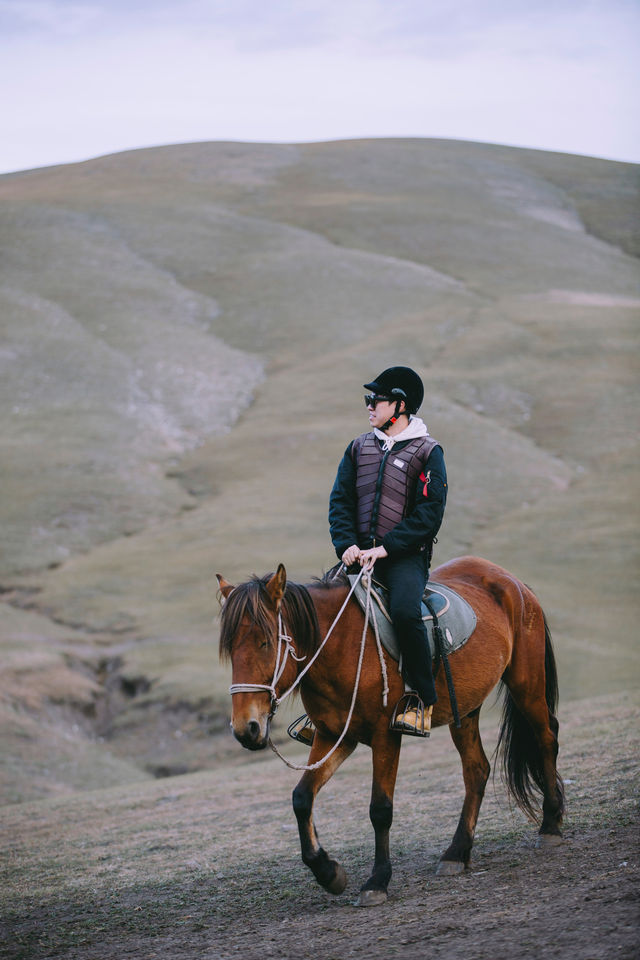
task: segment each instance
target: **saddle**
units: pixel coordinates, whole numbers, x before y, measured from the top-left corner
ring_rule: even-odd
[[[435,660],[434,677],[442,661],[444,667],[455,726],[459,728],[461,724],[454,687],[448,660],[449,654],[461,648],[472,635],[477,623],[477,617],[471,606],[458,594],[450,588],[433,581],[427,581],[422,600],[422,619],[426,628],[431,656]],[[419,699],[416,707],[413,702],[417,695],[409,690],[396,705],[390,727],[403,733],[428,738],[431,726],[431,708],[426,709]],[[384,585],[372,579],[370,615],[374,617],[380,641],[390,656],[400,664],[401,653],[388,610],[388,591]],[[312,721],[304,714],[290,724],[287,733],[294,739],[308,745],[312,744],[315,731]],[[367,589],[360,578],[354,589],[354,595],[365,613],[367,605]],[[352,587],[359,576],[347,574]],[[440,637],[436,643],[435,630]]]
[[[430,580],[426,584],[422,602],[422,618],[426,628],[432,660],[437,658],[438,651],[434,637],[434,623],[440,627],[443,651],[447,656],[462,647],[472,635],[477,623],[477,617],[471,606],[460,595],[450,588]],[[381,643],[394,660],[400,661],[401,653],[388,610],[388,591],[380,582],[373,580],[371,592],[371,611],[375,618]],[[363,610],[366,611],[367,590],[361,579],[353,593]],[[349,574],[349,581],[353,584],[358,576]]]

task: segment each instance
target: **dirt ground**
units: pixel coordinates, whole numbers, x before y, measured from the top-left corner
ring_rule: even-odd
[[[456,878],[436,879],[435,864],[454,831],[462,800],[460,765],[446,730],[436,730],[428,742],[410,741],[403,748],[392,835],[393,876],[388,903],[376,909],[355,908],[359,885],[366,879],[373,857],[373,834],[367,818],[370,753],[361,747],[320,794],[315,817],[325,849],[344,864],[351,882],[342,896],[332,897],[319,888],[301,862],[289,794],[298,777],[271,755],[248,755],[244,765],[3,808],[2,957],[14,960],[115,960],[119,958],[247,958],[321,957],[336,960],[372,957],[485,958],[567,958],[585,960],[638,957],[640,951],[638,815],[638,698],[630,693],[565,704],[561,712],[560,769],[566,783],[568,806],[564,844],[548,853],[535,848],[536,828],[510,807],[500,780],[489,786],[480,818],[471,870]],[[490,713],[482,729],[488,753],[495,741],[496,715]]]

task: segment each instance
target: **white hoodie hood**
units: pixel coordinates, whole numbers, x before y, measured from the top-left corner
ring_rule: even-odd
[[[376,437],[382,441],[384,450],[391,450],[396,443],[419,438],[429,436],[427,426],[421,418],[411,415],[409,424],[403,431],[393,436],[389,436],[378,428],[374,428],[374,433]]]

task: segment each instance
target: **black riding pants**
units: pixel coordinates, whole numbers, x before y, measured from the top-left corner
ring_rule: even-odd
[[[426,706],[437,702],[432,670],[432,664],[426,629],[422,620],[421,601],[429,574],[428,556],[426,552],[392,559],[386,557],[375,564],[375,577],[385,583],[389,591],[389,610],[402,655],[402,671],[405,681],[419,694]]]

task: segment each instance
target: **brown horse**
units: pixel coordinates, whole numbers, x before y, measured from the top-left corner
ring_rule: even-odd
[[[453,588],[469,602],[477,616],[477,627],[466,644],[451,656],[450,664],[462,720],[460,729],[455,727],[446,683],[441,671],[437,681],[438,700],[433,713],[433,727],[447,724],[462,761],[465,796],[458,827],[438,866],[438,874],[458,873],[468,867],[478,815],[490,769],[479,734],[479,709],[500,679],[504,688],[503,716],[499,738],[507,787],[518,805],[529,815],[536,818],[538,790],[543,796],[539,844],[559,843],[564,801],[562,782],[557,774],[557,676],[550,634],[543,611],[533,592],[502,568],[478,557],[461,557],[438,567],[432,574],[433,580]],[[375,859],[371,875],[361,889],[360,903],[367,906],[384,901],[391,874],[389,843],[394,791],[402,736],[388,728],[393,707],[405,690],[400,674],[388,662],[389,707],[382,707],[380,659],[371,629],[365,643],[357,697],[347,733],[324,764],[317,764],[335,746],[346,725],[357,671],[365,616],[356,602],[351,600],[316,660],[301,680],[300,691],[305,709],[317,728],[309,756],[309,764],[293,793],[293,806],[298,823],[303,861],[326,890],[337,895],[346,887],[346,871],[320,846],[312,819],[314,797],[360,741],[372,748],[373,772],[370,817],[375,833]],[[291,685],[318,648],[349,592],[347,578],[319,580],[306,586],[287,582],[282,564],[275,573],[234,587],[218,574],[223,601],[220,642],[221,657],[232,659],[232,729],[239,742],[250,750],[262,749],[268,745],[270,721],[278,698]]]

